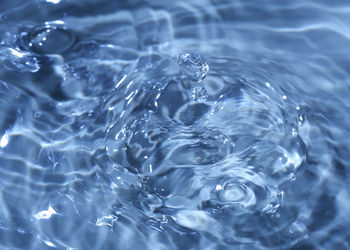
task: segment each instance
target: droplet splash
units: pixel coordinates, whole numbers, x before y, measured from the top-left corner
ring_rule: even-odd
[[[200,55],[191,53],[185,53],[180,55],[179,54],[177,61],[183,74],[189,79],[193,81],[200,82],[205,78],[209,71],[209,66],[207,63]]]
[[[206,89],[202,86],[197,86],[193,88],[192,93],[192,97],[195,102],[202,102],[206,100],[208,96]]]
[[[0,59],[5,67],[10,70],[17,70],[21,72],[31,72],[33,73],[39,71],[40,68],[39,63],[36,57],[27,52],[17,49],[0,46]]]

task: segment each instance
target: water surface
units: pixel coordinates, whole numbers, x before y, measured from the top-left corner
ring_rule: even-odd
[[[350,60],[346,53],[350,48],[350,9],[347,1],[247,1],[203,0],[181,1],[14,0],[0,2],[0,212],[0,249],[289,249],[350,249],[350,192],[349,188],[350,140]]]

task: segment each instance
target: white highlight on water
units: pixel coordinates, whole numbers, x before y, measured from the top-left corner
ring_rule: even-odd
[[[61,0],[46,0],[46,2],[50,3],[57,4],[61,2]]]
[[[50,205],[48,209],[49,210],[45,210],[41,211],[34,215],[35,219],[39,219],[37,220],[43,219],[47,219],[51,218],[52,215],[57,214],[57,213]]]
[[[6,147],[9,142],[9,137],[7,133],[5,133],[1,138],[0,143],[0,147],[4,148],[5,147]]]

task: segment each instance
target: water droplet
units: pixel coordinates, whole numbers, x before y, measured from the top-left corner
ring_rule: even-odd
[[[184,53],[179,56],[177,61],[181,69],[182,73],[184,73],[187,78],[194,81],[199,82],[200,82],[205,78],[209,71],[209,66],[207,63],[200,55],[196,54],[188,53]]]
[[[208,97],[207,92],[205,88],[201,86],[197,86],[193,88],[192,93],[192,97],[195,102],[204,102],[207,98]]]
[[[30,37],[29,48],[33,51],[39,54],[61,54],[65,53],[68,49],[72,47],[76,39],[75,35],[67,28],[62,25],[58,25],[49,23],[44,26],[36,27],[31,33]]]

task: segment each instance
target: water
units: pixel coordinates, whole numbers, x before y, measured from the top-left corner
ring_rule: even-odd
[[[0,164],[0,249],[319,249],[350,249],[350,192],[349,187],[350,139],[350,60],[346,53],[350,48],[350,10],[347,1],[240,1],[210,0],[177,1],[33,0],[0,1]]]

